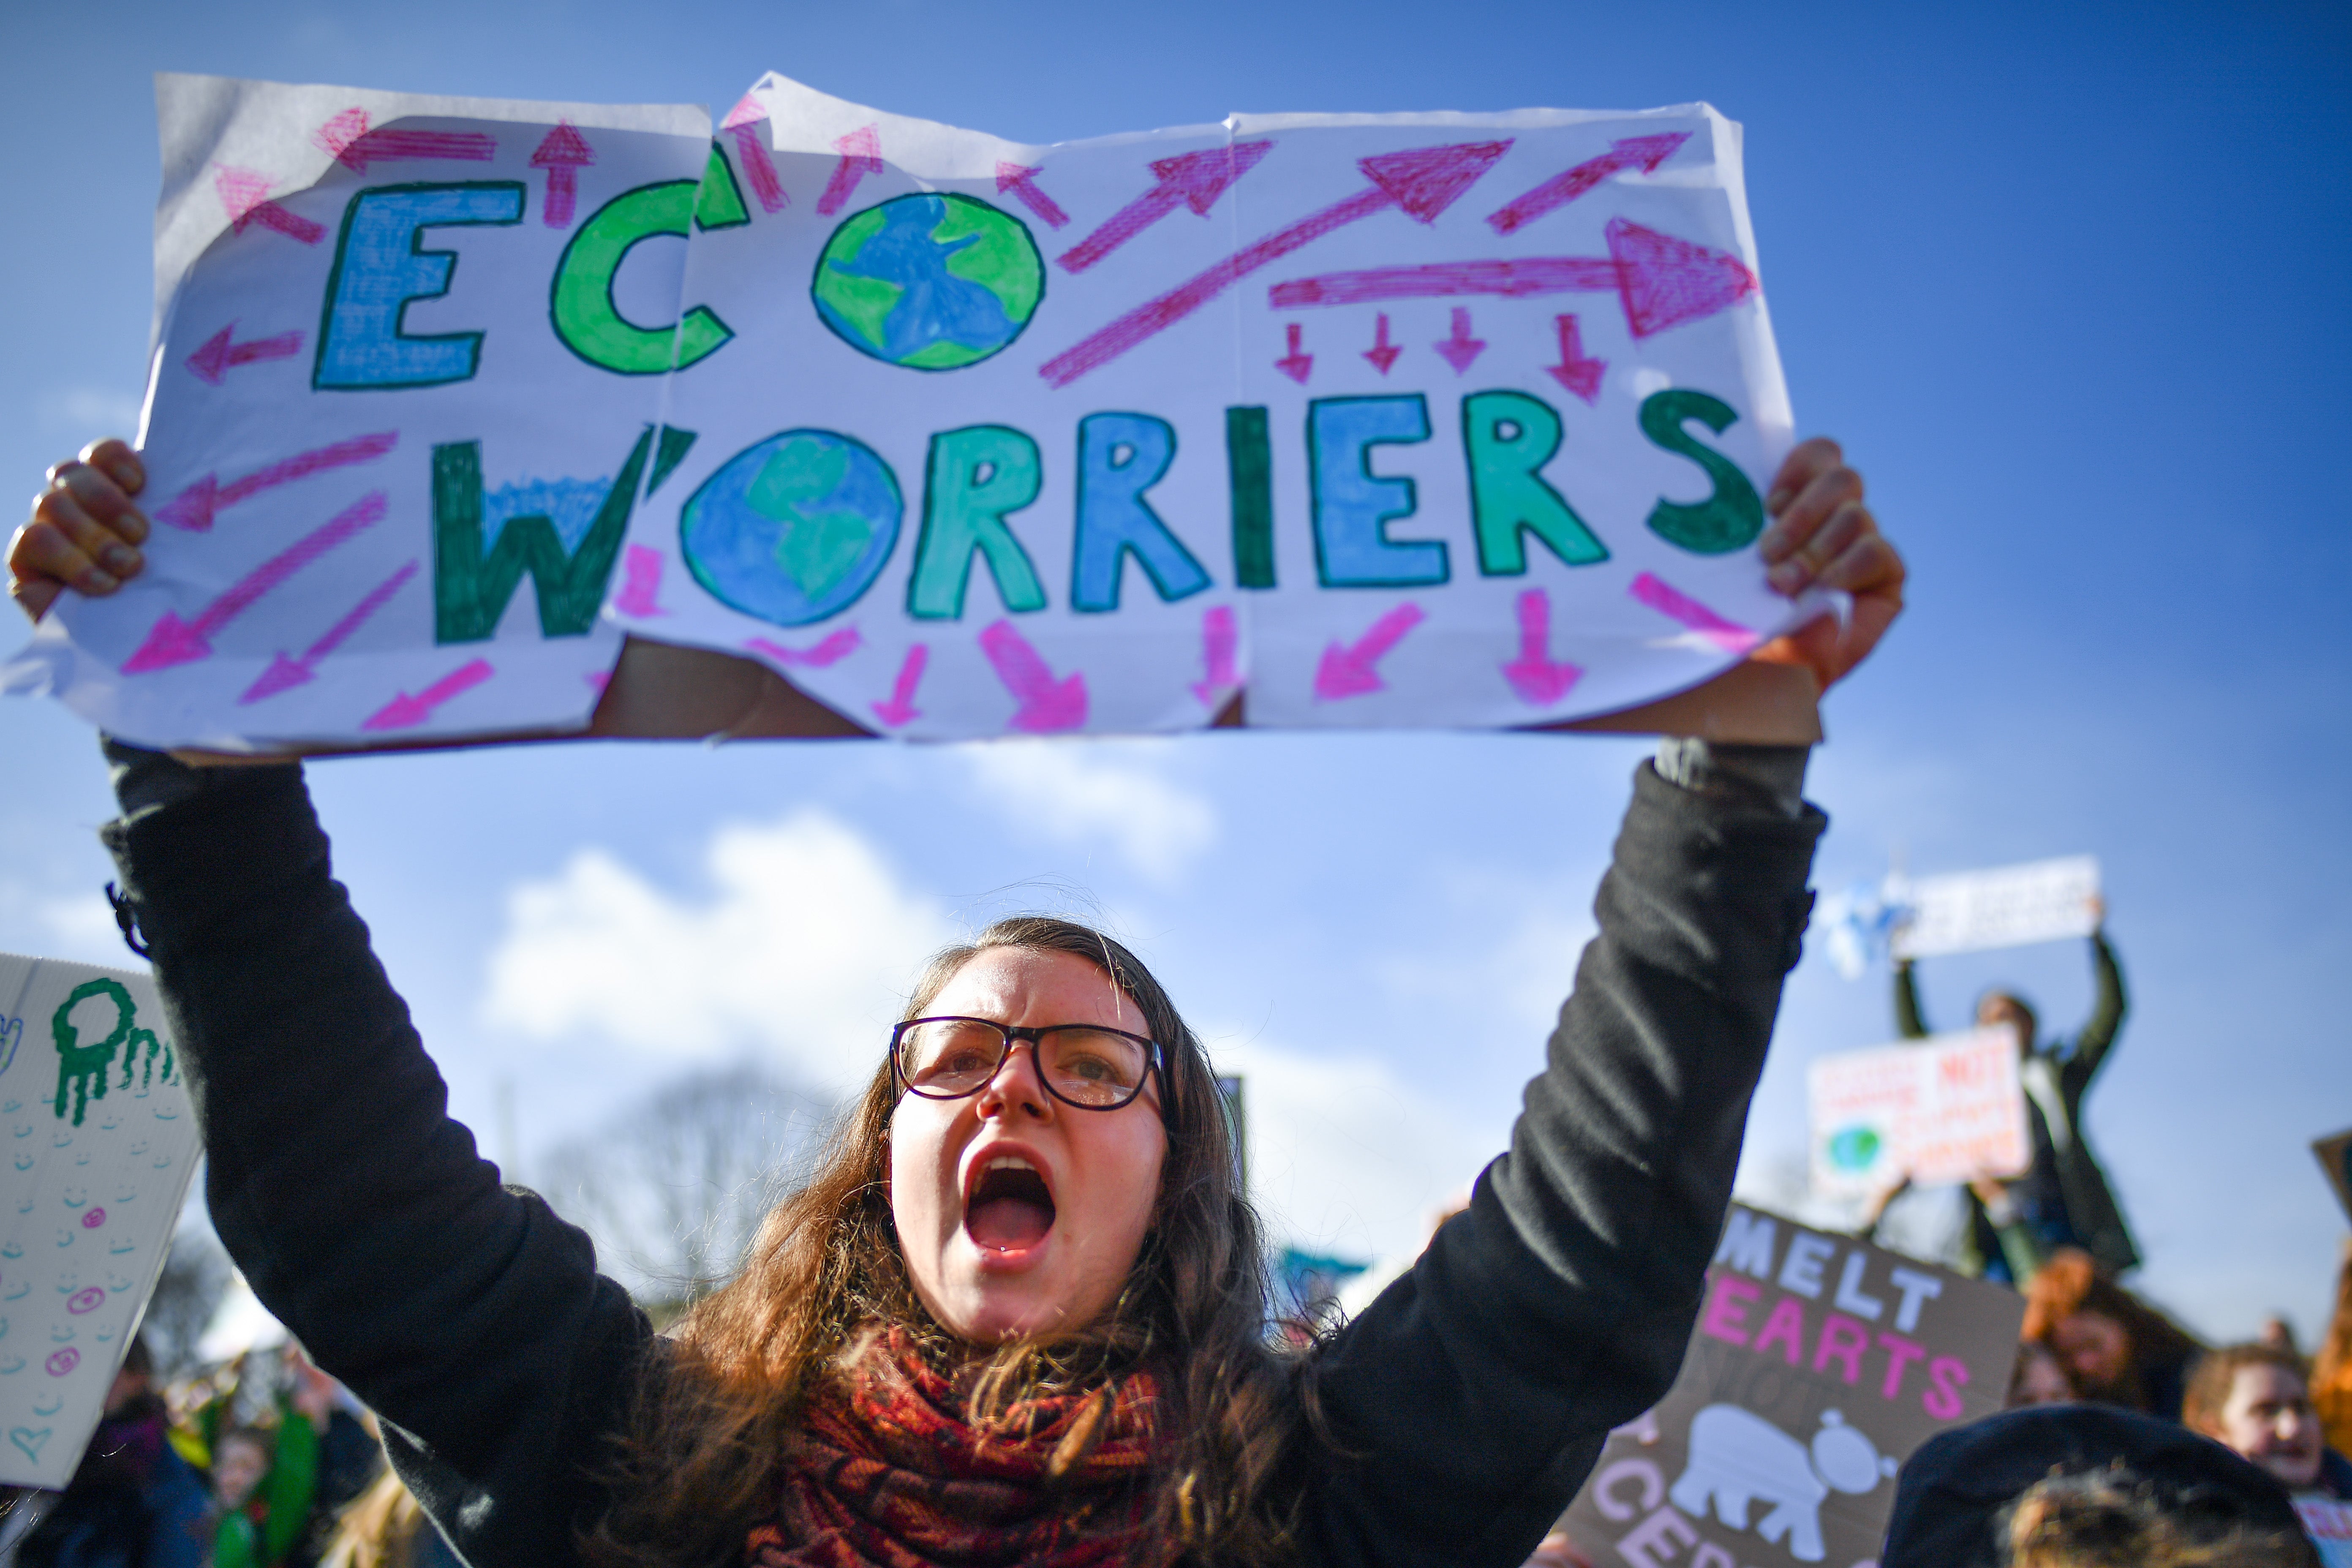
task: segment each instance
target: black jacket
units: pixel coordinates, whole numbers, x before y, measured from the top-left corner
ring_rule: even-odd
[[[194,774],[166,760],[115,748],[127,816],[105,829],[169,1009],[208,1144],[208,1195],[217,1229],[261,1300],[382,1416],[395,1465],[475,1568],[558,1568],[576,1562],[575,1531],[605,1505],[587,1468],[618,1424],[651,1328],[620,1286],[597,1274],[592,1243],[530,1193],[502,1186],[465,1128],[446,1118],[444,1087],[337,882],[297,769],[268,766]],[[1687,789],[1644,765],[1597,906],[1600,923],[1511,1142],[1416,1266],[1324,1349],[1320,1394],[1354,1458],[1322,1461],[1306,1481],[1304,1559],[1311,1563],[1517,1567],[1582,1482],[1609,1430],[1656,1401],[1677,1373],[1728,1197],[1747,1110],[1811,901],[1803,888],[1822,816],[1738,776],[1698,769]]]

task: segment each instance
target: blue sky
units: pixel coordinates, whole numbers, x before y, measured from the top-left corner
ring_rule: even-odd
[[[2142,1284],[2208,1334],[2239,1338],[2274,1307],[2315,1331],[2346,1226],[2306,1144],[2352,1122],[2352,1041],[2331,995],[2352,949],[2343,781],[2352,763],[2352,509],[2343,480],[2352,335],[2341,261],[2352,241],[2352,17],[2328,5],[1813,6],[1350,4],[736,5],[681,4],[85,5],[7,10],[0,39],[21,80],[0,105],[0,476],[29,496],[47,461],[133,419],[148,327],[153,69],[516,97],[729,103],[765,68],[876,106],[1039,142],[1215,119],[1231,110],[1632,108],[1705,99],[1743,123],[1764,279],[1801,428],[1843,440],[1914,570],[1913,608],[1874,664],[1832,699],[1811,791],[1835,819],[1819,863],[1824,890],[1878,876],[1895,853],[1921,873],[2083,851],[2100,856],[2136,1008],[2089,1117],[2150,1259]],[[1507,736],[1251,736],[1156,743],[904,750],[877,744],[554,746],[320,765],[313,776],[343,868],[467,1115],[487,1127],[500,1081],[515,1085],[521,1164],[690,1064],[750,1057],[811,1076],[859,1070],[912,958],[941,935],[1014,906],[1094,911],[1134,941],[1256,1092],[1264,1195],[1288,1236],[1346,1252],[1411,1244],[1429,1205],[1496,1149],[1570,968],[1639,743]],[[88,733],[60,710],[0,704],[0,945],[110,961],[92,827],[110,809]],[[1849,984],[1812,952],[1794,976],[1751,1134],[1755,1180],[1801,1150],[1804,1062],[1892,1035],[1883,973]],[[1982,985],[2011,980],[2069,1027],[2088,1005],[2088,962],[2072,943],[1929,964],[1929,1005],[1956,1023]]]

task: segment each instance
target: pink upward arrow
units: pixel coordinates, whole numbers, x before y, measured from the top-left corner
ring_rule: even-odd
[[[1486,221],[1501,235],[1508,235],[1546,214],[1581,196],[1617,173],[1637,169],[1645,174],[1654,173],[1661,163],[1690,137],[1687,132],[1626,138],[1614,142],[1609,151],[1552,177],[1489,216]]]
[[[303,335],[299,330],[239,343],[232,342],[233,321],[201,344],[184,362],[191,373],[215,387],[223,384],[228,369],[245,364],[296,356],[299,352]]]
[[[577,131],[567,122],[560,122],[541,142],[530,159],[530,166],[547,170],[547,188],[543,212],[544,225],[554,229],[569,226],[576,206],[578,169],[596,162],[593,150]]]
[[[1083,673],[1076,673],[1057,681],[1041,654],[1006,620],[1001,619],[980,633],[979,644],[1001,681],[1021,704],[1009,721],[1011,728],[1031,733],[1051,733],[1082,727],[1087,721],[1088,700]]]
[[[1318,700],[1333,700],[1381,691],[1386,688],[1378,672],[1378,662],[1425,617],[1419,605],[1407,602],[1380,617],[1359,641],[1350,647],[1335,641],[1326,645],[1314,680],[1314,695]]]
[[[443,160],[488,162],[496,158],[496,139],[482,133],[383,129],[371,131],[367,110],[354,106],[329,119],[313,136],[313,142],[353,172],[364,174],[372,161]]]
[[[1555,317],[1561,357],[1559,364],[1543,367],[1562,387],[1590,404],[1596,404],[1607,361],[1583,356],[1576,315],[1570,313]]]
[[[1548,707],[1565,697],[1583,673],[1579,666],[1549,658],[1549,598],[1546,589],[1530,589],[1518,595],[1516,607],[1520,637],[1518,658],[1501,667],[1505,678],[1522,700],[1533,706]]]
[[[207,658],[213,653],[208,639],[299,570],[383,518],[387,509],[383,491],[371,491],[350,508],[262,564],[209,604],[193,621],[184,622],[169,609],[163,613],[142,645],[121,668],[124,674],[142,673]]]
[[[1464,374],[1487,346],[1485,341],[1472,337],[1470,313],[1466,307],[1454,307],[1451,312],[1451,331],[1449,337],[1433,343],[1434,350],[1452,365],[1458,376]]]
[[[191,531],[209,531],[218,512],[271,488],[340,467],[372,460],[392,451],[398,438],[396,432],[383,432],[357,437],[295,455],[222,486],[215,474],[205,474],[154,511],[155,520]]]
[[[1204,217],[1223,193],[1256,164],[1272,148],[1268,140],[1202,150],[1150,163],[1158,184],[1118,212],[1077,245],[1056,259],[1059,266],[1072,274],[1084,271],[1181,205]]]
[[[773,214],[790,204],[760,131],[760,123],[769,119],[766,110],[753,96],[747,94],[725,118],[721,129],[730,134],[735,143],[742,171],[763,211]]]
[[[1371,186],[1253,244],[1172,289],[1135,309],[1042,365],[1039,373],[1055,387],[1064,386],[1178,322],[1251,273],[1336,230],[1395,206],[1421,224],[1432,224],[1465,192],[1512,143],[1507,141],[1443,145],[1366,157],[1358,163]]]
[[[308,648],[299,659],[290,659],[281,651],[274,657],[272,664],[237,700],[244,706],[314,679],[316,666],[343,643],[392,598],[420,570],[420,562],[411,561],[371,592],[352,610]]]
[[[884,725],[893,729],[901,727],[920,715],[912,701],[929,660],[927,645],[917,643],[908,648],[895,679],[892,694],[888,699],[869,705]]]
[[[1001,160],[996,165],[996,189],[1000,195],[1010,193],[1022,201],[1033,214],[1052,227],[1058,229],[1070,222],[1069,215],[1035,184],[1034,177],[1043,170]]]
[[[868,174],[881,174],[884,170],[877,125],[871,124],[835,140],[833,145],[842,155],[815,208],[820,216],[835,215],[850,199],[861,179]]]
[[[1240,685],[1237,663],[1238,632],[1234,610],[1230,606],[1216,606],[1203,613],[1202,636],[1204,679],[1191,688],[1197,698],[1212,710],[1220,709]]]
[[[374,731],[411,728],[427,721],[437,708],[493,678],[495,670],[487,659],[476,658],[413,696],[404,691],[360,724],[361,730]]]

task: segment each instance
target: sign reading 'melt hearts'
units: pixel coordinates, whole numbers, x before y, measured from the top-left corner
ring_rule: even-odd
[[[868,731],[922,737],[1192,729],[1244,701],[1249,722],[1297,726],[1523,726],[1622,711],[1713,677],[1804,612],[1769,592],[1754,548],[1791,420],[1759,285],[1736,127],[1704,105],[1637,113],[1234,117],[1221,124],[1035,147],[860,108],[768,76],[711,132],[698,110],[484,102],[166,77],[157,340],[148,418],[152,570],[112,600],[75,603],[39,636],[15,676],[133,739],[236,747],[578,727],[627,634],[752,658]]]

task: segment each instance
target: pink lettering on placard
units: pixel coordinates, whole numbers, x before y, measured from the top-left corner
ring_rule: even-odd
[[[1286,356],[1274,362],[1277,369],[1302,385],[1308,380],[1314,361],[1312,355],[1304,352],[1302,345],[1303,328],[1296,322],[1287,324],[1286,329],[1287,352]]]
[[[325,228],[286,209],[268,196],[274,182],[260,171],[231,166],[215,166],[215,188],[230,219],[232,232],[241,236],[250,225],[257,224],[308,245],[317,245],[325,236]]]
[[[1191,688],[1196,697],[1209,709],[1219,710],[1241,684],[1237,667],[1238,630],[1234,612],[1231,606],[1216,606],[1205,611],[1202,619],[1202,649],[1204,679]]]
[[[1811,1358],[1811,1370],[1816,1373],[1823,1372],[1830,1362],[1835,1361],[1843,1367],[1842,1379],[1849,1384],[1857,1384],[1861,1375],[1860,1363],[1870,1343],[1868,1329],[1858,1321],[1833,1312],[1826,1315]]]
[[[1590,404],[1597,403],[1607,363],[1600,358],[1583,356],[1577,316],[1570,312],[1554,317],[1561,356],[1559,363],[1543,367],[1563,388]]]
[[[486,659],[477,658],[433,683],[413,697],[404,690],[361,723],[362,730],[379,731],[415,727],[428,721],[436,709],[494,677],[494,668]]]
[[[1891,1333],[1882,1332],[1877,1335],[1877,1342],[1889,1355],[1888,1366],[1882,1385],[1882,1396],[1889,1400],[1898,1398],[1906,1371],[1910,1363],[1926,1356],[1926,1348],[1918,1343]]]
[[[1646,571],[1637,575],[1628,590],[1635,600],[1681,624],[1727,653],[1746,654],[1765,639],[1753,630],[1724,617]]]
[[[1150,166],[1158,184],[1125,206],[1057,260],[1057,265],[1073,274],[1087,269],[1183,205],[1197,216],[1205,216],[1222,194],[1252,168],[1272,149],[1270,141],[1258,141],[1207,149],[1152,162]]]
[[[541,142],[530,159],[530,166],[547,171],[547,186],[542,216],[545,227],[562,228],[571,223],[576,207],[579,169],[595,163],[594,152],[576,130],[567,122],[560,122]]]
[[[1745,1329],[1745,1308],[1760,1298],[1760,1287],[1727,1271],[1717,1276],[1700,1322],[1700,1331],[1734,1345],[1746,1346],[1749,1340]]]
[[[657,596],[665,562],[659,552],[646,545],[628,544],[623,558],[624,582],[614,601],[615,610],[636,618],[653,618],[669,614],[658,605]]]
[[[819,216],[833,216],[850,199],[861,179],[869,174],[879,174],[885,171],[877,126],[872,124],[834,140],[833,146],[842,154],[816,206]]]
[[[1314,681],[1314,696],[1318,700],[1334,700],[1385,690],[1377,664],[1425,617],[1419,605],[1407,602],[1380,617],[1359,641],[1349,647],[1336,641],[1328,644],[1321,657]]]
[[[1433,224],[1512,144],[1507,141],[1434,146],[1377,155],[1358,161],[1370,187],[1317,212],[1237,252],[1177,287],[1132,310],[1040,366],[1040,374],[1055,387],[1065,386],[1186,318],[1245,277],[1321,237],[1394,207],[1423,225]]]
[[[312,680],[317,665],[353,635],[388,602],[420,571],[420,562],[410,561],[373,589],[295,660],[279,651],[265,672],[238,699],[240,705],[249,704]]]
[[[1451,335],[1433,344],[1436,351],[1454,370],[1457,375],[1462,375],[1486,348],[1486,342],[1472,335],[1471,314],[1466,307],[1455,307],[1451,311]]]
[[[234,321],[205,341],[184,361],[190,372],[211,385],[224,384],[227,370],[246,364],[293,357],[299,353],[304,333],[297,330],[265,338],[251,339],[240,343],[232,342]]]
[[[1373,364],[1382,376],[1386,376],[1402,351],[1391,342],[1390,317],[1382,311],[1377,315],[1375,341],[1372,347],[1363,352],[1363,356]]]
[[[1965,1363],[1956,1357],[1941,1356],[1933,1359],[1928,1364],[1929,1388],[1923,1393],[1922,1406],[1926,1413],[1940,1420],[1956,1420],[1963,1413],[1964,1402],[1958,1391],[1970,1382],[1969,1371]]]
[[[720,127],[734,142],[741,172],[763,210],[772,214],[790,205],[759,127],[768,119],[767,110],[748,93],[730,112]]]
[[[1550,600],[1547,589],[1529,589],[1518,595],[1516,607],[1519,634],[1518,658],[1500,668],[1508,684],[1524,702],[1541,707],[1556,703],[1566,696],[1583,673],[1580,666],[1549,658]]]
[[[70,1345],[50,1353],[44,1363],[45,1369],[51,1377],[62,1377],[72,1372],[79,1363],[80,1357],[79,1351]]]
[[[1634,170],[1650,174],[1689,137],[1690,132],[1675,132],[1621,139],[1607,152],[1551,177],[1492,214],[1486,219],[1499,235],[1507,235],[1591,191],[1613,174]]]
[[[209,638],[303,567],[353,537],[386,515],[384,492],[372,491],[341,513],[257,567],[208,604],[192,621],[183,621],[168,609],[158,619],[143,643],[121,668],[125,674],[143,673],[211,657]]]
[[[69,1296],[66,1303],[67,1310],[70,1314],[80,1315],[89,1312],[104,1303],[107,1293],[101,1286],[91,1286],[81,1289]]]
[[[201,532],[210,530],[219,512],[269,489],[338,468],[372,460],[388,454],[397,443],[398,433],[386,431],[351,438],[297,454],[223,485],[209,472],[186,487],[154,512],[155,520],[184,530]]]
[[[1057,680],[1043,658],[1008,620],[1000,619],[979,634],[980,647],[1002,682],[1020,703],[1009,722],[1012,728],[1030,733],[1053,733],[1078,728],[1085,724],[1089,705],[1084,676],[1077,672]]]
[[[1796,1366],[1801,1363],[1804,1323],[1801,1305],[1795,1297],[1784,1297],[1776,1302],[1750,1348],[1760,1353],[1777,1342],[1783,1346],[1783,1358],[1788,1365]]]
[[[1000,195],[1011,194],[1022,202],[1030,211],[1051,227],[1059,228],[1068,224],[1070,216],[1035,184],[1034,178],[1043,169],[999,160],[995,170],[996,188]]]
[[[919,643],[909,647],[898,672],[890,698],[869,704],[878,720],[887,728],[900,728],[920,715],[913,705],[912,700],[927,665],[928,646]]]
[[[484,133],[384,129],[372,130],[366,110],[354,106],[329,119],[312,136],[313,142],[355,173],[365,174],[373,162],[432,160],[488,162],[496,158],[496,139]]]
[[[862,639],[856,627],[839,628],[806,649],[791,648],[764,638],[751,638],[744,645],[748,648],[786,667],[823,668],[850,655],[861,645]]]

